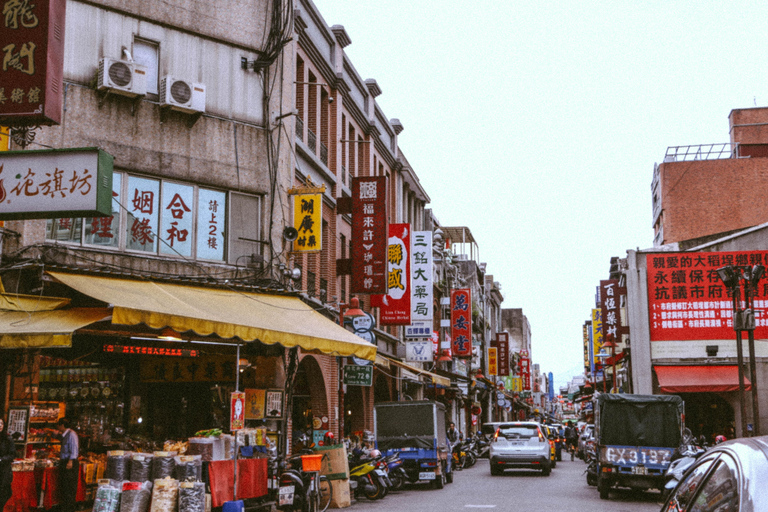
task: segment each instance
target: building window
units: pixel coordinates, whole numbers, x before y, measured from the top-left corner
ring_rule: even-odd
[[[158,84],[159,80],[159,44],[139,39],[135,39],[133,45],[133,58],[135,62],[146,67],[146,81],[147,93],[158,95],[159,93]]]
[[[225,251],[232,243],[224,239],[229,200],[226,192],[203,188],[195,185],[135,176],[122,173],[113,173],[113,215],[109,217],[48,219],[46,229],[46,240],[72,243],[111,249],[216,261],[224,261]],[[259,197],[247,196],[249,213],[248,227],[256,238],[260,232]]]

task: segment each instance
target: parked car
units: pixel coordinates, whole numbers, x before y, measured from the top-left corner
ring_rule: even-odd
[[[577,456],[582,459],[585,459],[585,444],[592,435],[594,428],[594,424],[586,424],[580,434],[578,440],[577,452]]]
[[[499,424],[490,446],[490,469],[491,475],[497,475],[509,468],[542,470],[542,475],[547,476],[551,473],[552,465],[552,448],[543,427],[536,422],[525,421],[527,422],[507,422]]]
[[[768,510],[768,494],[764,489],[765,482],[768,481],[768,435],[751,438],[741,438],[725,442],[707,450],[687,472],[681,481],[664,502],[661,512],[701,510],[753,512]]]

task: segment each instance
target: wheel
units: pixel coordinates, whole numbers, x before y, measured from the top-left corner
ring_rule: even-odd
[[[404,476],[397,471],[391,472],[389,478],[392,485],[392,490],[398,490],[402,488],[405,482]]]
[[[553,459],[552,459],[551,463],[551,467],[552,469],[556,468],[556,464],[557,464],[556,458],[555,458]]]
[[[595,475],[588,472],[587,475],[586,480],[588,485],[591,486],[596,486],[597,484],[597,479]]]
[[[610,487],[608,483],[605,478],[602,478],[598,476],[597,481],[597,486],[600,498],[600,499],[605,500],[609,499]]]
[[[490,467],[490,471],[492,476],[496,476],[502,474],[502,470],[496,466],[492,464]]]
[[[437,477],[433,481],[433,485],[435,489],[443,489],[445,485],[445,474],[446,473],[442,472],[440,474],[435,476]]]
[[[453,471],[446,473],[446,483],[449,484],[453,483]]]
[[[363,494],[367,499],[372,500],[378,499],[383,491],[380,483],[378,479],[369,474],[367,476],[365,481],[361,482],[363,486]],[[372,490],[368,489],[370,484]]]
[[[551,466],[547,464],[542,468],[542,475],[545,476],[549,476],[551,473]]]
[[[318,491],[320,499],[319,504],[318,512],[325,512],[328,508],[332,500],[333,494],[333,489],[330,482],[326,476],[319,476],[318,485]]]
[[[477,459],[474,453],[470,451],[466,454],[465,468],[466,467],[471,467],[475,465],[477,461]]]

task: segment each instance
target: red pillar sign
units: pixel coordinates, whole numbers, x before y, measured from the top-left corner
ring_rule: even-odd
[[[352,293],[384,294],[388,292],[387,283],[388,219],[386,214],[387,178],[383,176],[353,178],[352,189],[352,245],[351,249],[352,269],[351,289]]]
[[[468,289],[460,289],[451,291],[451,326],[452,352],[455,357],[470,357],[472,348],[472,320],[471,291]]]

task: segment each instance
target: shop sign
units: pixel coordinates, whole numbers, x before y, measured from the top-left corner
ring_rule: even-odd
[[[246,393],[237,391],[231,393],[231,408],[230,431],[242,430],[244,428],[245,414],[245,405]]]
[[[298,234],[296,240],[293,241],[293,252],[318,252],[322,250],[322,194],[318,193],[313,194],[298,194],[294,196],[294,227]]]
[[[265,397],[266,389],[257,389],[245,388],[245,397],[244,418],[250,420],[259,420],[264,419],[265,413],[264,407],[265,405]]]
[[[29,425],[30,414],[29,407],[17,407],[11,406],[8,411],[8,420],[6,428],[7,434],[13,438],[17,442],[26,442]]]
[[[388,292],[387,284],[387,238],[388,228],[387,207],[387,179],[384,175],[373,177],[354,177],[352,185],[352,245],[351,249],[352,269],[351,289],[352,293],[384,294]]]
[[[411,239],[411,321],[415,324],[419,323],[427,327],[431,327],[433,319],[433,268],[432,231],[413,231]],[[426,329],[423,337],[429,337],[430,329]]]
[[[472,320],[471,293],[469,289],[458,289],[451,291],[451,326],[452,352],[454,356],[461,357],[471,356]]]
[[[267,389],[265,395],[265,416],[268,418],[281,418],[283,415],[283,390],[279,389]]]
[[[618,337],[620,325],[620,315],[619,282],[616,278],[609,280],[600,280],[600,300],[603,323],[604,338],[606,342],[618,343]]]
[[[103,217],[112,215],[112,190],[113,156],[96,148],[78,148],[75,149],[1,152],[0,157],[0,219],[4,220],[73,217]]]
[[[495,334],[495,338],[491,341],[491,346],[498,348],[498,376],[507,376],[510,374],[509,351],[509,334],[506,332],[500,332]]]
[[[0,73],[0,83],[6,86],[0,88],[0,124],[11,125],[23,123],[33,125],[51,125],[60,123],[62,110],[65,12],[66,0],[49,0],[19,1],[7,0],[2,3],[3,24],[0,30],[0,47],[4,53]]]
[[[347,385],[360,386],[372,386],[373,370],[373,366],[371,365],[366,366],[352,365],[345,365],[344,368],[343,382]]]
[[[208,356],[191,359],[156,357],[148,357],[140,359],[140,378],[142,382],[168,383],[173,382],[234,382],[237,369],[237,364],[233,357],[223,356]]]
[[[433,361],[432,340],[426,340],[424,341],[406,341],[406,361],[411,362],[429,362]]]
[[[583,345],[584,363],[584,367],[586,372],[591,371],[591,358],[590,341],[591,325],[591,321],[586,321],[583,326]]]
[[[705,340],[732,340],[734,336],[733,321],[733,300],[717,273],[717,269],[726,266],[741,266],[768,265],[768,251],[741,251],[733,252],[666,253],[646,255],[650,330],[650,341]],[[754,293],[755,321],[754,338],[759,339],[768,339],[768,315],[764,313],[768,306],[768,279],[763,277]],[[742,308],[746,307],[742,289]]]
[[[405,327],[405,337],[410,339],[417,338],[430,339],[432,335],[432,321],[428,322],[413,322],[408,326]]]
[[[597,355],[604,343],[604,337],[602,321],[602,311],[599,309],[592,309],[591,325],[592,327],[592,350],[593,362],[596,364],[601,362],[598,359]]]
[[[498,355],[497,357],[498,349],[495,347],[488,347],[487,351],[488,351],[487,357],[488,365],[488,371],[489,375],[498,375]]]
[[[380,308],[379,321],[381,325],[408,325],[411,321],[411,256],[410,251],[411,231],[410,224],[389,224],[389,231],[387,262],[387,294],[372,296],[372,306]]]
[[[528,391],[531,390],[531,383],[530,362],[527,351],[523,351],[519,360],[519,372],[518,372],[521,377],[522,385],[522,390]]]
[[[170,348],[166,347],[150,346],[122,345],[112,344],[103,344],[103,352],[117,354],[148,355],[174,357],[199,357],[199,351],[192,349]]]

